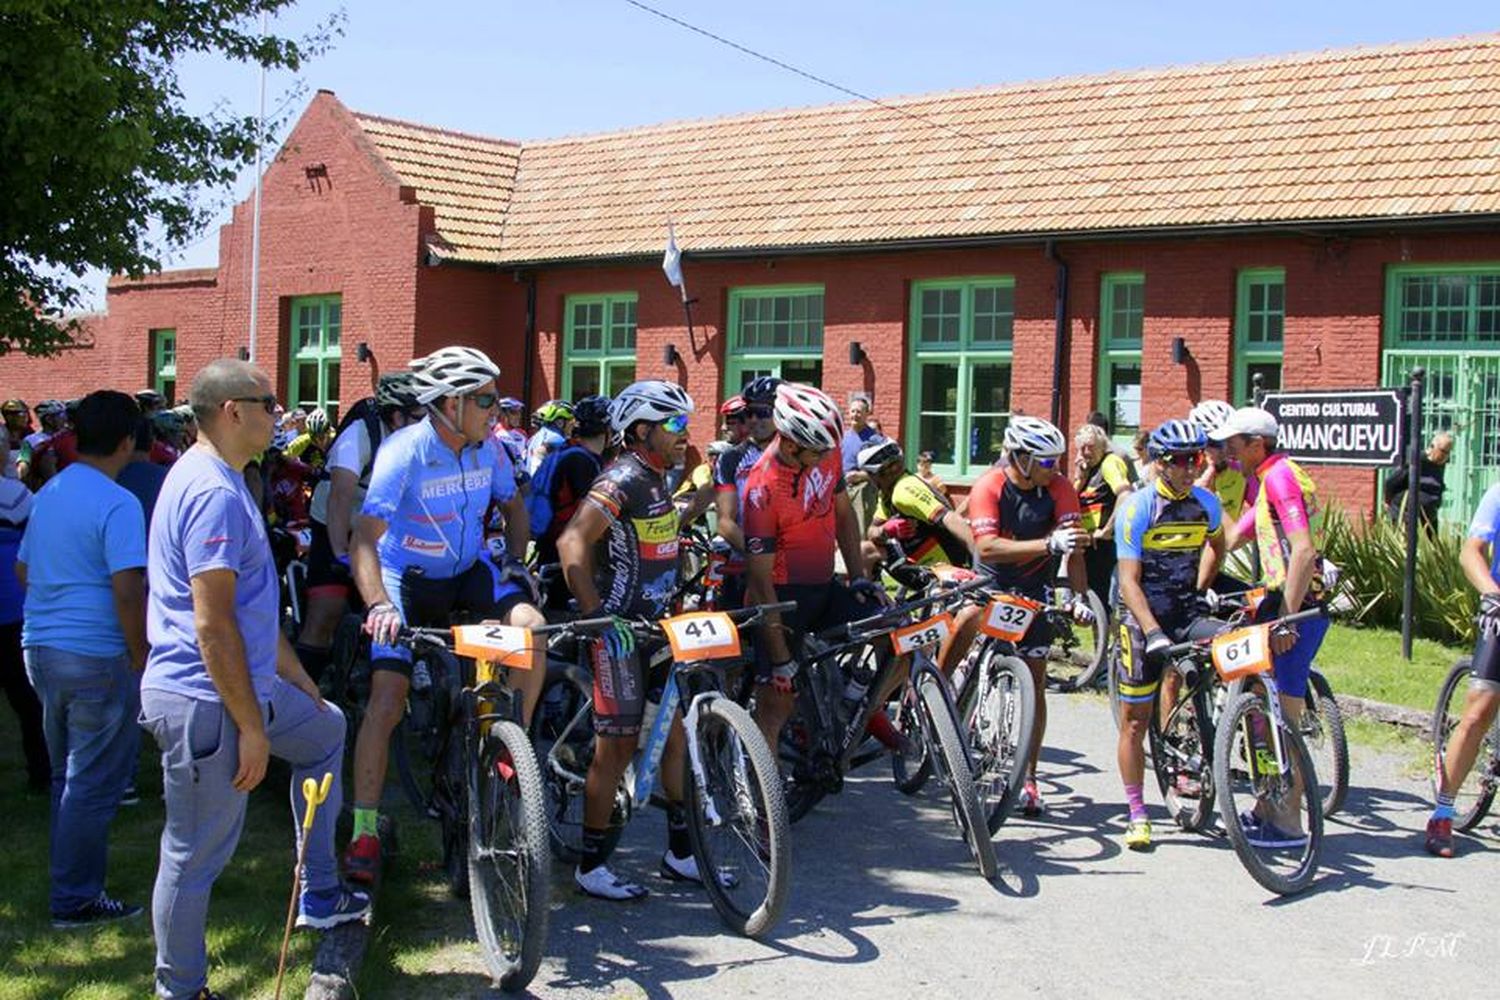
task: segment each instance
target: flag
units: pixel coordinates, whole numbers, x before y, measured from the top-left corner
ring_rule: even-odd
[[[669,236],[662,264],[662,268],[669,283],[678,288],[686,295],[681,263],[681,254],[676,243],[672,223],[668,222],[668,228]]]

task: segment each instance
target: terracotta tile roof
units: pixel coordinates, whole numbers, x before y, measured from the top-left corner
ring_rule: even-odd
[[[455,258],[499,264],[659,253],[670,214],[684,251],[877,243],[887,241],[1371,218],[1500,213],[1500,34],[1219,64],[1081,77],[867,103],[779,111],[515,145],[357,115],[395,171],[437,209],[439,229]]]

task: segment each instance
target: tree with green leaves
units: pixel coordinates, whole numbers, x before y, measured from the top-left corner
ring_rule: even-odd
[[[55,354],[79,333],[78,324],[64,318],[82,302],[81,278],[92,268],[135,276],[159,269],[162,250],[187,245],[212,219],[215,195],[222,197],[279,123],[223,113],[189,114],[175,68],[185,55],[208,54],[269,69],[298,70],[308,58],[326,49],[343,22],[339,13],[298,40],[260,33],[261,20],[295,4],[289,0],[0,0],[0,355],[15,350],[37,355]]]

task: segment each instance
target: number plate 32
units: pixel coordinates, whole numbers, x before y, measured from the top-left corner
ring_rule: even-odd
[[[897,655],[912,653],[924,648],[942,644],[954,633],[954,620],[951,614],[943,613],[923,621],[895,629],[891,634],[892,643]]]
[[[1013,643],[1022,641],[1041,607],[1039,603],[1015,594],[1002,593],[995,596],[986,608],[980,627],[983,633],[994,638]]]
[[[695,612],[663,619],[661,623],[676,661],[683,662],[739,658],[742,654],[738,627],[724,612]]]

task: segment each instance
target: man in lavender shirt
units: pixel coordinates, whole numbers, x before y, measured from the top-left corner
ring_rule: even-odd
[[[279,627],[279,587],[264,525],[243,478],[243,467],[271,442],[275,401],[267,374],[248,363],[225,359],[208,364],[194,379],[190,398],[200,429],[199,441],[174,464],[160,492],[148,540],[150,655],[141,688],[142,722],[161,746],[167,815],[152,906],[156,945],[156,990],[158,997],[210,999],[204,934],[211,886],[234,852],[243,824],[248,794],[263,779],[270,754],[285,759],[292,767],[291,797],[294,827],[300,831],[302,779],[333,773],[333,786],[310,831],[297,926],[324,928],[366,916],[369,897],[341,886],[332,840],[341,801],[340,773],[346,721],[336,707],[325,704]]]

